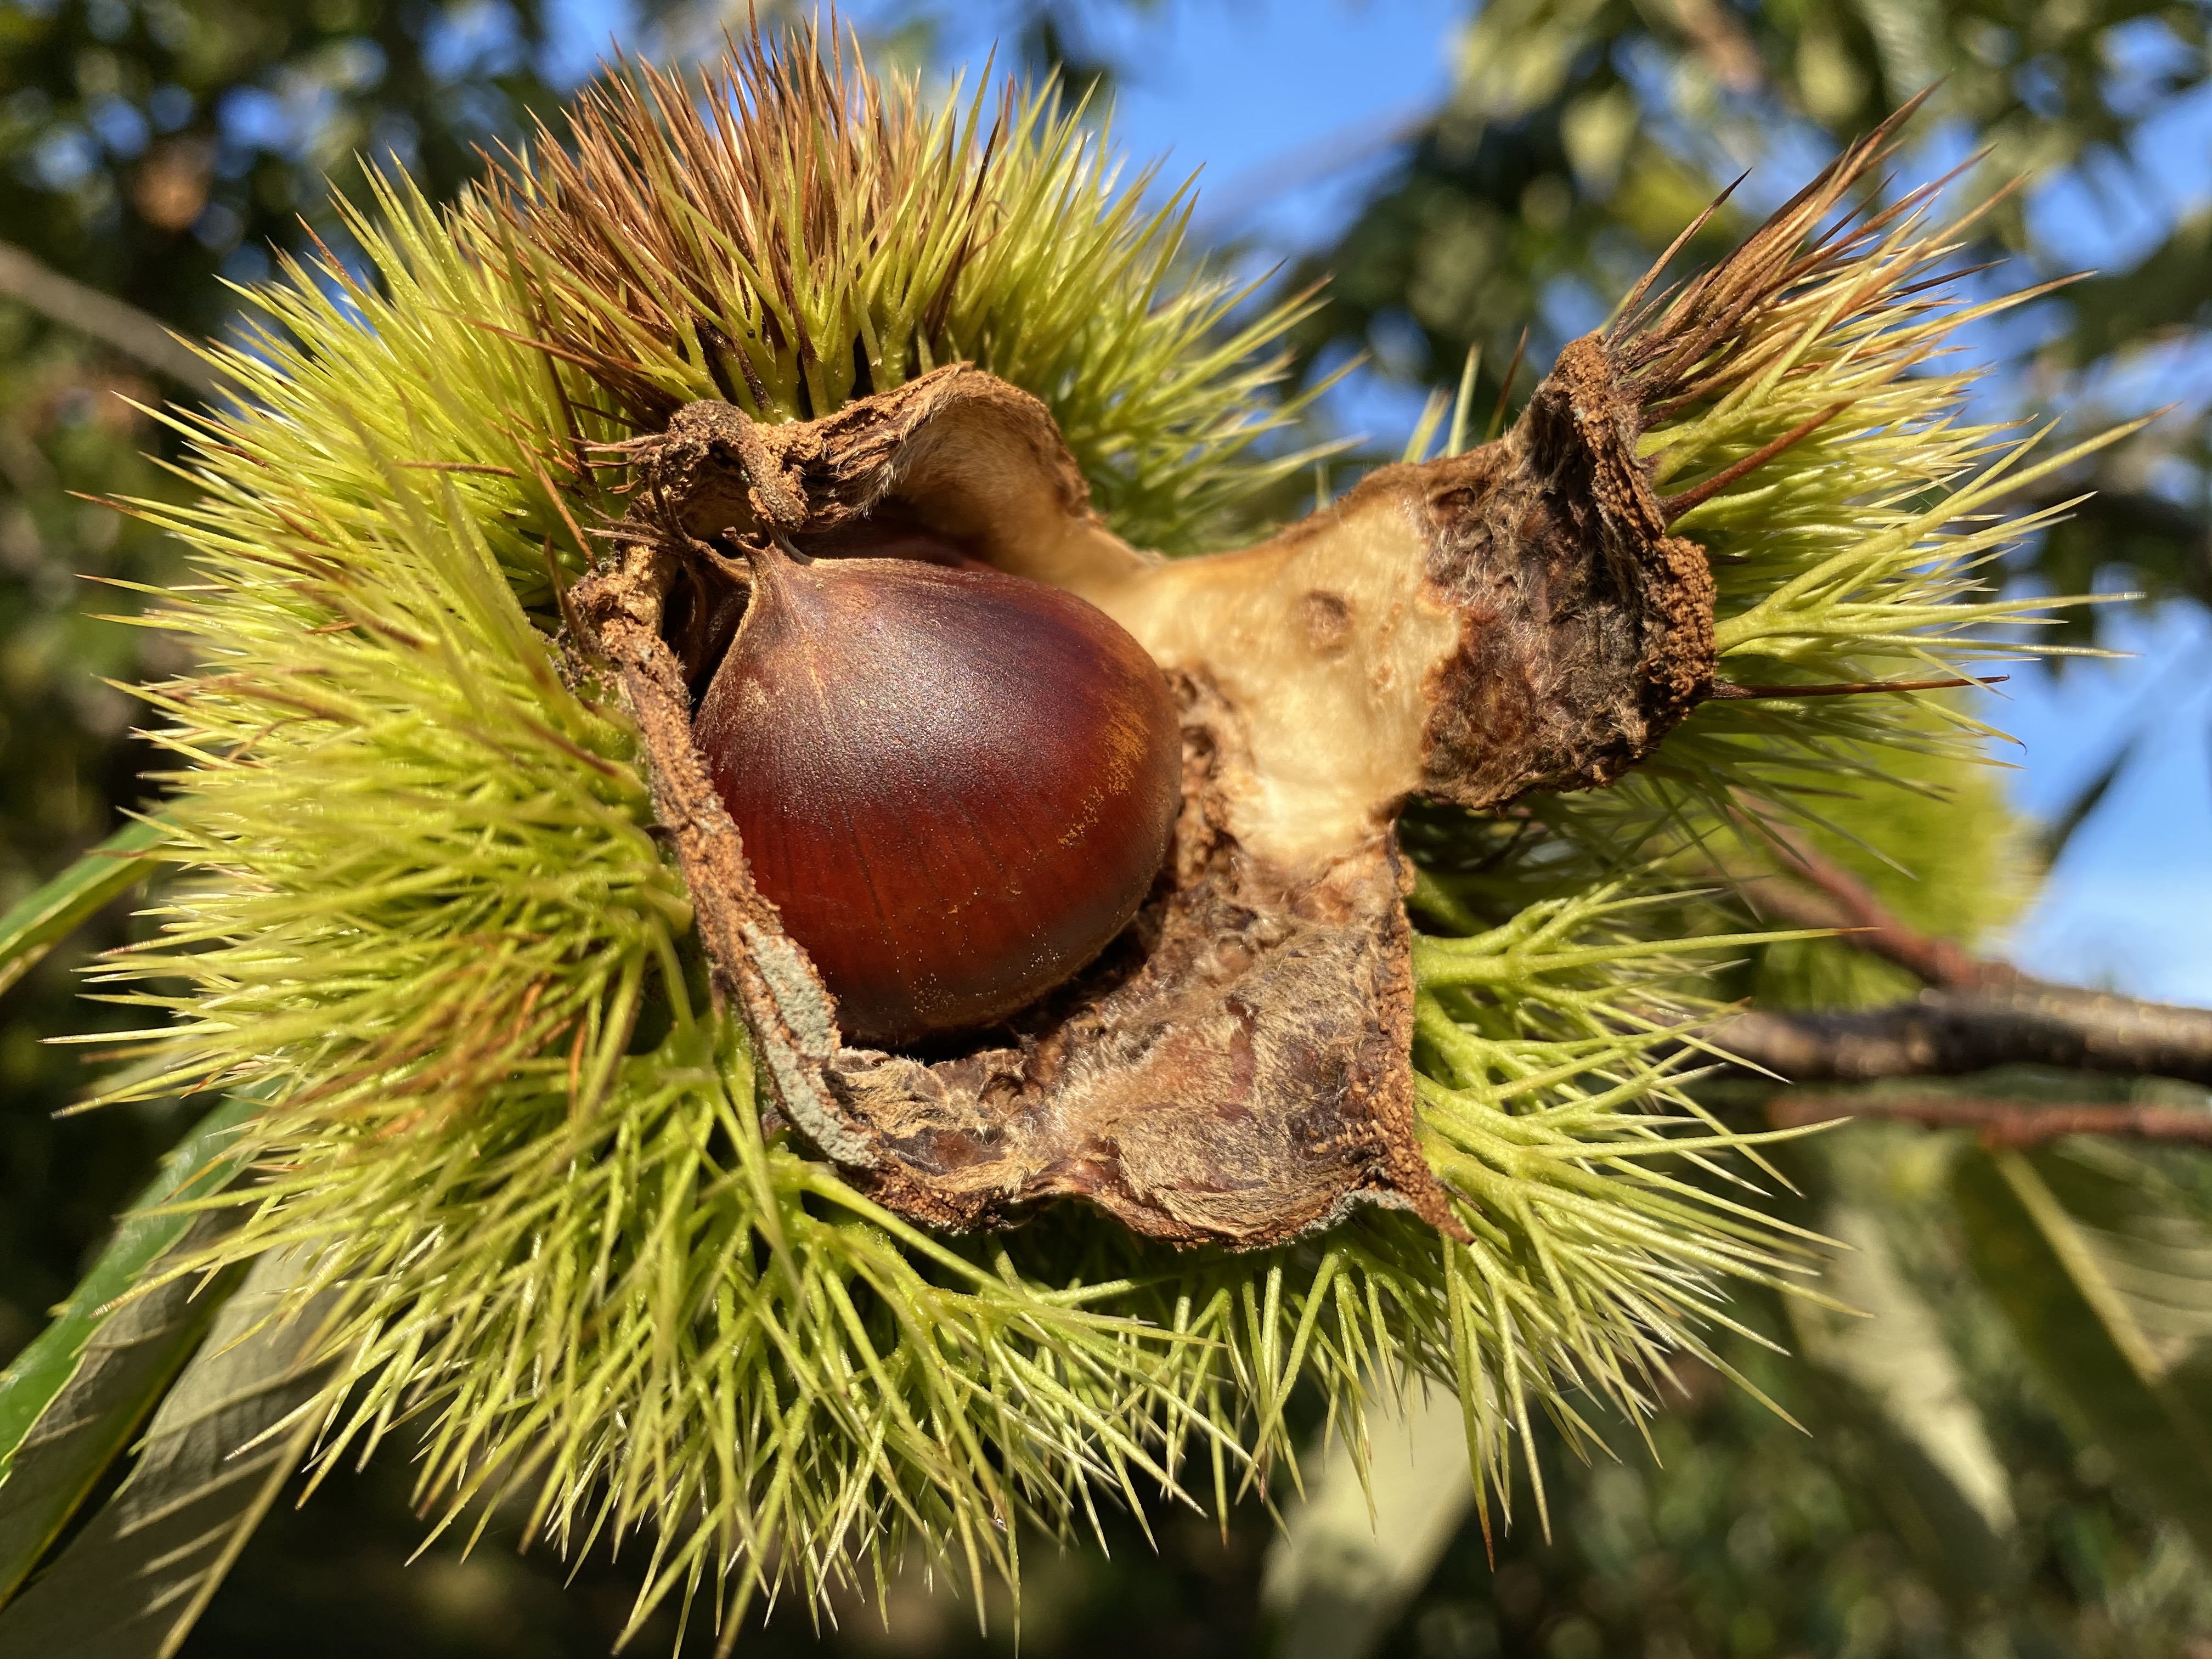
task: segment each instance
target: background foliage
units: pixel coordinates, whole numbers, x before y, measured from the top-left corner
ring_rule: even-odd
[[[1794,1218],[1858,1243],[1849,1295],[1883,1316],[1884,1344],[1754,1301],[1752,1320],[1803,1358],[1729,1353],[1812,1437],[1699,1370],[1655,1438],[1591,1467],[1553,1450],[1553,1536],[1520,1525],[1486,1557],[1471,1528],[1450,1540],[1435,1576],[1367,1622],[1383,1652],[1427,1656],[2211,1653],[2212,1442],[2212,1179],[2201,1156],[2083,1146],[1995,1157],[1953,1135],[1861,1126],[1801,1152]],[[1409,383],[1449,380],[1479,345],[1485,400],[1496,395],[1523,325],[1540,367],[1732,175],[1724,155],[1778,151],[1792,173],[1941,76],[1932,115],[1954,153],[1990,143],[1992,176],[2057,167],[2106,192],[2145,191],[2144,124],[2205,82],[2207,13],[2197,5],[1993,3],[1731,5],[1727,0],[1494,0],[1470,12],[1455,88],[1341,240],[1291,279],[1329,272],[1328,300],[1301,339],[1310,375],[1361,348]],[[469,176],[469,144],[511,133],[557,80],[537,4],[9,3],[0,6],[0,227],[40,263],[191,331],[221,328],[230,311],[222,283],[263,275],[268,243],[296,247],[356,149],[396,149],[434,191]],[[159,636],[94,620],[131,602],[75,579],[161,580],[170,554],[153,534],[70,493],[164,494],[160,434],[126,404],[186,391],[87,332],[0,294],[1,902],[62,866],[138,798],[132,704],[100,682],[163,677]],[[331,1653],[603,1653],[635,1594],[628,1569],[594,1560],[568,1592],[547,1557],[445,1551],[401,1570],[420,1533],[393,1459],[264,1528],[185,1651]],[[33,1334],[177,1127],[153,1108],[54,1121],[78,1087],[77,1061],[36,1041],[103,1018],[74,996],[80,950],[49,959],[0,1001],[0,1359]],[[1228,1526],[1156,1515],[1157,1553],[1121,1519],[1111,1556],[1030,1552],[1020,1643],[1028,1653],[1237,1652],[1297,1643],[1296,1586],[1261,1609],[1271,1523],[1250,1505]],[[2204,359],[2212,216],[2179,218],[2131,265],[2077,287],[2002,339],[2014,384],[2082,423],[2166,396]],[[2091,464],[2097,501],[2021,553],[2023,578],[2212,600],[2203,424],[2194,408]],[[1842,840],[1827,846],[1916,921],[1970,941],[2018,901],[2022,838],[1990,789],[1945,807],[1859,802],[1850,827],[1915,866],[1914,881]],[[993,1608],[989,1636],[917,1570],[894,1586],[890,1630],[856,1604],[833,1632],[785,1613],[752,1651],[956,1652],[1013,1647],[1011,1608]],[[1891,993],[1838,945],[1776,951],[1739,986],[1771,1002],[1829,1006]],[[1096,7],[1061,0],[1009,12],[1008,40],[1085,81],[1132,72],[1092,46]],[[1990,222],[1992,241],[2048,268],[2033,217],[2016,207]],[[2080,1079],[2005,1077],[2013,1093],[2083,1098]],[[653,17],[670,41],[711,40],[696,15]],[[1705,234],[1714,253],[1747,222],[1723,213]],[[126,904],[78,945],[122,939]]]
[[[313,3],[17,3],[0,4],[0,227],[11,251],[191,335],[222,331],[234,309],[227,283],[258,280],[270,270],[270,248],[336,233],[326,208],[329,184],[358,178],[355,156],[398,153],[432,189],[447,192],[477,168],[471,147],[515,131],[524,112],[555,101],[541,67],[544,14],[537,3],[437,7],[390,0],[313,0]],[[152,751],[128,735],[137,706],[106,680],[140,683],[181,666],[161,635],[98,620],[134,604],[129,593],[91,585],[168,579],[174,552],[155,531],[80,497],[112,493],[183,498],[183,486],[160,471],[173,442],[131,406],[193,392],[44,308],[20,302],[13,283],[0,299],[0,902],[11,902],[116,827],[118,809],[137,804]],[[177,1128],[154,1113],[58,1124],[52,1117],[80,1088],[80,1062],[40,1049],[39,1038],[102,1019],[76,996],[75,971],[85,951],[122,939],[125,905],[12,989],[0,1017],[0,1081],[9,1096],[0,1137],[0,1350],[21,1346],[72,1284],[81,1259]]]

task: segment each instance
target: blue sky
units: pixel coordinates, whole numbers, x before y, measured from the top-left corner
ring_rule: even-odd
[[[2013,794],[2021,806],[2043,817],[2060,812],[2127,737],[2140,735],[2134,758],[2094,816],[2076,832],[2034,908],[2008,942],[2014,960],[2051,977],[2179,1001],[2212,1006],[2212,616],[2185,604],[2115,626],[2112,642],[2136,654],[2125,660],[2071,664],[2061,673],[2032,665],[2016,668],[2002,698],[1990,696],[1985,718],[2019,738]]]
[[[1200,223],[1221,224],[1279,255],[1322,244],[1346,222],[1361,190],[1389,166],[1389,132],[1449,89],[1450,41],[1470,12],[1465,0],[1170,0],[1155,17],[1118,21],[1100,38],[1133,73],[1115,100],[1115,136],[1136,158],[1165,155],[1171,179],[1200,169]],[[2005,751],[2015,800],[2033,814],[2058,812],[2125,733],[2141,732],[2136,761],[2073,842],[2039,902],[2005,944],[2021,965],[2056,978],[2212,1005],[2212,617],[2189,605],[2117,628],[2113,641],[2136,654],[2127,660],[2071,663],[2062,674],[2021,665],[1986,716],[2021,741]],[[2152,143],[2157,198],[2145,202],[2072,185],[2041,191],[2035,204],[2039,229],[2072,261],[2107,265],[2140,256],[2162,217],[2212,198],[2212,100],[2159,122]],[[981,65],[1005,16],[989,0],[949,0],[935,8],[941,61]],[[1339,417],[1379,439],[1395,441],[1410,424],[1420,395],[1368,379],[1338,401]],[[626,33],[621,0],[566,0],[567,35],[580,67],[610,33]],[[859,0],[843,10],[862,26],[905,10],[893,0]],[[1759,180],[1778,197],[1800,179]],[[1302,188],[1287,183],[1318,170],[1328,176]]]

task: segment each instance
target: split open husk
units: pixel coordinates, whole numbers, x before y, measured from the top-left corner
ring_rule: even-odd
[[[1570,346],[1510,435],[1461,457],[1382,470],[1329,509],[1249,550],[1171,562],[1128,547],[1091,511],[1083,476],[1040,401],[971,366],[952,364],[813,421],[768,425],[720,401],[686,404],[661,431],[619,447],[635,478],[617,559],[572,594],[580,656],[610,662],[645,740],[659,818],[670,832],[720,986],[741,1012],[784,1117],[883,1203],[918,1221],[953,1230],[1011,1224],[1041,1200],[1082,1198],[1147,1237],[1255,1249],[1331,1225],[1358,1202],[1400,1206],[1459,1231],[1416,1133],[1413,1061],[1413,984],[1396,816],[1414,794],[1490,808],[1529,790],[1602,785],[1642,757],[1712,685],[1712,582],[1696,544],[1671,536],[1636,448],[1641,406],[1596,337]],[[1170,861],[1136,921],[1097,963],[1033,1007],[944,1058],[846,1045],[832,996],[750,876],[741,843],[693,744],[689,690],[700,672],[669,639],[671,594],[686,582],[685,615],[719,609],[739,544],[845,530],[875,515],[921,527],[1001,569],[1071,589],[1122,623],[1168,672],[1182,713],[1183,799]]]

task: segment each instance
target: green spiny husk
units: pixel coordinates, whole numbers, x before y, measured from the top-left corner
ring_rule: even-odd
[[[566,1549],[647,1528],[656,1553],[639,1611],[708,1590],[726,1625],[763,1588],[819,1596],[863,1559],[879,1578],[903,1540],[1012,1577],[1021,1525],[1066,1533],[1107,1498],[1193,1490],[1218,1504],[1291,1458],[1287,1397],[1310,1383],[1354,1445],[1366,1398],[1432,1382],[1457,1389],[1486,1504],[1537,1407],[1581,1437],[1580,1394],[1640,1419],[1654,1408],[1673,1355],[1713,1355],[1728,1277],[1791,1284],[1814,1250],[1719,1185],[1757,1141],[1704,1118],[1653,1054],[1705,1012],[1676,982],[1735,940],[1668,937],[1664,866],[1623,868],[1617,849],[1700,836],[1741,789],[1878,775],[1878,745],[1925,739],[1885,698],[1709,704],[1620,787],[1427,830],[1417,1043],[1425,1150],[1463,1201],[1464,1243],[1398,1214],[1368,1213],[1301,1246],[1249,1255],[1164,1252],[1079,1213],[996,1237],[934,1238],[878,1208],[761,1121],[743,1042],[710,1004],[685,894],[657,844],[634,734],[599,687],[556,670],[557,588],[595,556],[586,530],[617,513],[586,447],[628,436],[665,398],[750,395],[763,418],[820,411],[851,392],[854,343],[875,386],[966,354],[1050,404],[1115,530],[1175,550],[1218,541],[1237,504],[1297,459],[1247,453],[1296,410],[1266,398],[1285,308],[1224,334],[1232,294],[1178,274],[1179,210],[1144,216],[1048,96],[941,114],[805,51],[772,61],[757,48],[732,72],[742,118],[711,134],[665,80],[603,94],[579,163],[511,158],[494,189],[441,215],[401,179],[353,218],[374,283],[329,260],[258,295],[270,325],[253,351],[222,354],[247,402],[193,427],[204,505],[159,516],[191,545],[203,578],[160,621],[198,642],[204,671],[149,692],[179,764],[168,858],[185,867],[156,945],[112,963],[172,1066],[123,1092],[256,1085],[273,1101],[246,1138],[260,1179],[222,1258],[304,1243],[319,1262],[299,1296],[340,1291],[323,1466],[406,1425],[426,1436],[422,1495],[450,1521],[506,1492]],[[1692,386],[1645,435],[1662,481],[1707,476],[1841,400],[1852,409],[1686,519],[1715,562],[1724,669],[1748,681],[1870,679],[2016,607],[1964,600],[1967,570],[2022,527],[1984,521],[1944,539],[2015,453],[1997,431],[1954,423],[1966,376],[1907,375],[1948,325],[1906,290],[1948,251],[1921,203],[1883,219],[1676,368]],[[595,285],[588,235],[528,235],[584,205],[574,180],[629,169],[690,241],[618,295]],[[741,198],[783,212],[789,270],[765,274],[691,183],[720,155]],[[1007,204],[986,252],[952,253],[927,231]],[[681,305],[719,331],[654,330]],[[1784,239],[1796,258],[1834,197]],[[652,134],[690,132],[688,161]]]

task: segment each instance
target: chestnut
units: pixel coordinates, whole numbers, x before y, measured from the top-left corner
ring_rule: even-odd
[[[734,637],[712,678],[695,721],[695,741],[742,837],[753,878],[838,1000],[840,1025],[848,1042],[883,1048],[985,1024],[1030,1004],[1091,963],[1135,915],[1163,862],[1179,805],[1182,763],[1177,710],[1160,669],[1136,641],[1102,611],[1073,594],[963,559],[949,543],[928,559],[915,557],[911,530],[888,541],[900,556],[866,556],[854,540],[817,559],[788,544],[747,549],[751,588]]]

